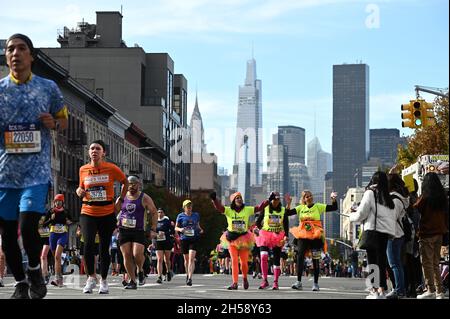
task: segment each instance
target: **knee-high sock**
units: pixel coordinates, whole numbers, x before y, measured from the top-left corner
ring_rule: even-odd
[[[241,249],[239,252],[239,258],[240,256],[242,274],[244,279],[248,278],[247,277],[248,271],[248,266],[249,250],[247,249]]]
[[[274,282],[278,283],[278,280],[281,273],[281,270],[279,266],[274,266]]]
[[[234,248],[236,247],[230,245],[229,247],[230,257],[231,255],[232,271],[232,277],[233,283],[238,283],[239,267],[239,256],[237,248]]]
[[[261,267],[262,275],[264,280],[267,280],[268,274],[268,252],[266,251],[261,251],[260,255],[261,257]]]

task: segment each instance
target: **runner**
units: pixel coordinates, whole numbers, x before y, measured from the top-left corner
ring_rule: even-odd
[[[54,207],[48,211],[43,224],[44,228],[50,226],[50,239],[49,237],[50,248],[55,258],[55,280],[52,281],[51,284],[58,287],[63,287],[63,281],[61,256],[68,241],[68,230],[67,225],[70,225],[72,222],[64,208],[64,194],[57,194],[54,199]]]
[[[49,236],[50,238],[50,228],[47,226],[43,227],[43,223],[46,218],[47,217],[43,216],[42,217],[39,221],[39,226],[38,231],[40,236],[42,248],[40,260],[41,260],[42,275],[43,275],[45,281],[45,285],[49,283],[50,276],[49,271],[49,263],[48,258],[50,251]]]
[[[9,267],[16,281],[13,299],[40,299],[45,297],[47,290],[40,267],[41,244],[38,229],[39,219],[47,212],[45,208],[49,186],[52,182],[51,163],[51,130],[64,129],[67,125],[68,112],[59,89],[54,82],[32,74],[31,69],[36,54],[31,40],[23,34],[14,34],[6,40],[5,58],[10,71],[8,76],[0,80],[0,223],[0,233],[2,233],[3,249]],[[23,243],[28,259],[27,281],[22,263],[22,255],[17,241],[19,226],[23,239]]]
[[[163,261],[165,262],[167,273],[167,281],[171,281],[173,274],[170,259],[171,255],[171,251],[173,247],[173,243],[174,227],[162,208],[159,208],[157,212],[158,212],[158,221],[156,231],[157,234],[156,239],[157,268],[158,276],[156,283],[162,284],[163,267]]]
[[[192,202],[188,199],[183,202],[183,206],[184,212],[178,214],[176,221],[176,225],[175,230],[180,233],[181,246],[181,250],[184,257],[184,263],[186,274],[186,285],[192,286],[192,276],[194,272],[195,268],[195,260],[198,240],[200,235],[204,233],[199,223],[200,219],[199,213],[192,211]]]
[[[125,289],[137,289],[136,278],[136,266],[139,280],[139,285],[145,285],[145,277],[143,269],[144,259],[144,252],[146,240],[144,231],[147,212],[150,211],[152,215],[152,233],[156,233],[157,217],[157,213],[156,208],[151,197],[140,190],[141,182],[137,176],[128,176],[128,191],[121,205],[121,209],[118,222],[119,230],[119,239],[120,247],[124,260],[124,264],[128,275],[129,281]],[[118,199],[117,203],[121,203]]]
[[[212,192],[210,197],[216,210],[225,215],[228,223],[227,231],[221,236],[221,243],[224,248],[228,248],[231,256],[232,270],[232,277],[233,283],[226,289],[231,290],[238,290],[239,262],[239,258],[241,263],[241,269],[243,277],[243,285],[244,289],[248,289],[249,285],[247,277],[248,271],[248,259],[255,242],[253,234],[249,230],[249,218],[257,212],[262,211],[276,195],[272,194],[268,200],[263,201],[260,205],[255,207],[246,206],[244,205],[241,193],[237,192],[230,196],[231,205],[224,207],[216,197],[216,192]]]
[[[336,198],[338,193],[332,192],[331,195],[332,205],[328,205],[319,203],[314,203],[313,196],[310,191],[306,190],[301,193],[301,204],[294,209],[290,209],[292,199],[288,193],[285,197],[286,203],[286,213],[288,216],[298,214],[300,223],[299,227],[291,228],[291,232],[297,240],[298,249],[297,254],[297,281],[292,285],[292,289],[302,290],[302,284],[301,280],[304,268],[305,254],[307,250],[311,250],[314,273],[314,281],[312,291],[319,291],[318,278],[319,280],[320,267],[321,251],[324,247],[325,240],[325,236],[322,224],[320,220],[320,215],[325,212],[334,211],[338,209]]]
[[[285,213],[285,208],[281,206],[280,195],[278,192],[273,192],[273,198],[269,205],[259,214],[256,224],[260,230],[257,231],[256,242],[257,246],[260,247],[261,261],[261,267],[263,279],[259,289],[265,289],[269,287],[268,278],[268,262],[270,249],[273,253],[273,265],[274,281],[272,289],[277,290],[279,289],[278,280],[281,273],[280,264],[281,252],[281,248],[287,240],[286,234],[288,233],[289,221],[287,216]]]
[[[111,276],[118,276],[120,272],[121,262],[121,255],[119,250],[118,239],[118,228],[116,228],[113,233],[111,240],[110,252],[111,258],[111,267],[112,271]]]
[[[85,263],[89,277],[83,290],[84,293],[91,293],[96,286],[94,255],[95,238],[97,231],[100,238],[100,267],[102,279],[100,283],[99,294],[105,294],[109,293],[107,279],[110,263],[110,258],[109,249],[112,233],[116,226],[116,222],[115,211],[119,211],[127,191],[128,187],[128,182],[124,173],[115,165],[105,161],[106,151],[105,143],[101,140],[97,140],[90,143],[89,150],[90,163],[85,165],[80,168],[79,178],[80,182],[76,192],[79,197],[83,199],[80,220],[81,230],[85,243],[84,250]],[[122,183],[121,194],[114,205],[114,181]]]

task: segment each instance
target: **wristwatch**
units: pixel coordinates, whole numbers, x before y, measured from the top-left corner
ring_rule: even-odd
[[[55,121],[55,125],[54,130],[58,131],[60,127],[60,123],[56,120]]]

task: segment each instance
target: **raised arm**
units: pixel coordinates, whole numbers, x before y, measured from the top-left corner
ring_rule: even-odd
[[[332,211],[336,211],[338,208],[336,197],[337,197],[337,193],[333,192],[332,192],[330,196],[332,203],[331,205],[327,205],[326,208],[326,212]]]
[[[290,194],[285,194],[284,198],[285,198],[286,205],[285,210],[285,216],[291,216],[297,214],[297,212],[295,208],[291,209],[292,197],[291,198]]]
[[[223,214],[225,212],[225,208],[217,198],[216,192],[212,192],[210,195],[210,197],[212,201],[212,203],[216,210]]]

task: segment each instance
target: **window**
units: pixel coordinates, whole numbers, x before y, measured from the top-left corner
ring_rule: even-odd
[[[97,95],[102,98],[103,98],[104,94],[104,89],[102,88],[96,88],[96,95]]]

